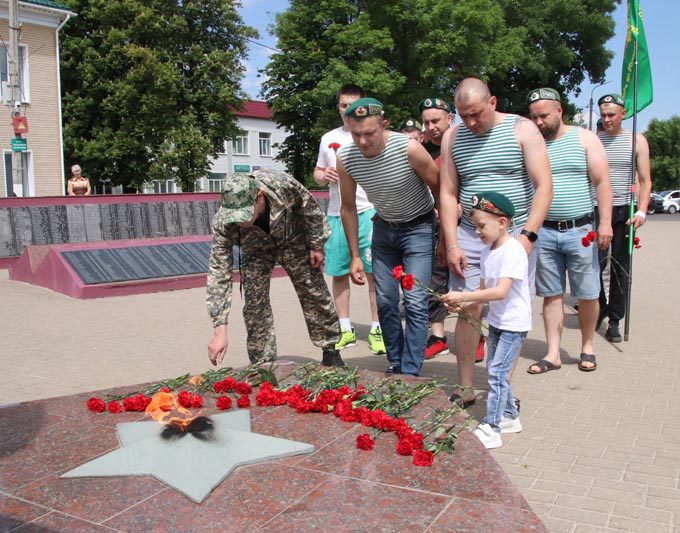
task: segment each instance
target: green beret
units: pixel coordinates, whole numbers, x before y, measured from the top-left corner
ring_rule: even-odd
[[[599,98],[598,102],[598,106],[609,103],[613,103],[625,108],[625,103],[623,99],[619,94],[615,93],[611,93],[603,96]]]
[[[529,105],[535,101],[544,100],[551,100],[561,102],[559,92],[554,89],[550,88],[540,88],[532,90],[528,93],[527,98],[527,104]]]
[[[451,108],[447,102],[439,98],[425,98],[418,103],[418,110],[421,114],[424,109],[440,109],[446,111],[447,113],[451,113]]]
[[[359,99],[354,102],[345,110],[344,115],[350,117],[360,118],[372,115],[383,115],[383,104],[375,98],[364,97]]]
[[[407,130],[410,131],[416,130],[421,131],[423,126],[415,119],[409,118],[402,123],[399,129],[400,132]]]
[[[493,191],[485,191],[472,195],[472,209],[477,209],[497,215],[512,218],[515,214],[515,208],[511,201],[503,194]]]
[[[222,220],[225,224],[246,222],[252,219],[256,200],[259,189],[259,182],[254,178],[250,176],[241,174],[236,174],[227,180],[221,195],[221,212]]]

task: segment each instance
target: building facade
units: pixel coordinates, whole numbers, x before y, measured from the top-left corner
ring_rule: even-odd
[[[238,127],[243,131],[234,141],[225,143],[225,152],[219,154],[212,162],[212,166],[209,178],[203,188],[204,192],[218,192],[224,179],[236,172],[250,172],[264,168],[272,168],[279,171],[286,171],[284,162],[275,160],[278,150],[275,145],[282,143],[287,135],[283,128],[279,128],[272,119],[272,112],[266,102],[247,100],[242,110],[235,111]]]
[[[59,31],[73,14],[67,7],[49,0],[26,0],[18,2],[20,74],[21,99],[19,103],[20,114],[28,119],[28,132],[21,135],[26,141],[26,149],[22,151],[13,151],[12,143],[15,133],[9,117],[16,105],[8,94],[9,68],[9,1],[0,0],[0,77],[4,111],[5,120],[0,121],[0,146],[2,150],[2,178],[0,182],[0,196],[52,196],[65,194],[64,182],[59,63]],[[12,157],[22,157],[21,175],[12,176]]]

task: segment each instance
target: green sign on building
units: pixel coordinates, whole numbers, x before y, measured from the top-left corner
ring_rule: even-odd
[[[234,172],[250,172],[250,165],[239,164],[235,164],[234,167]]]
[[[13,138],[11,139],[11,143],[12,151],[15,152],[23,152],[27,151],[27,139],[21,138]]]

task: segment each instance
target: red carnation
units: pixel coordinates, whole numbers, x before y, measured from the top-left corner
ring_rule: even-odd
[[[581,239],[581,242],[584,247],[589,247],[591,243],[591,240],[586,236]]]
[[[221,396],[216,400],[216,405],[217,409],[222,410],[226,410],[230,409],[232,405],[232,401],[229,397],[225,396]]]
[[[193,397],[191,393],[185,390],[181,390],[177,397],[178,402],[182,407],[187,408],[191,408],[193,405]]]
[[[106,409],[106,405],[102,400],[98,398],[93,397],[87,400],[87,408],[91,411],[98,413],[103,413]]]
[[[367,434],[362,434],[357,437],[356,442],[356,447],[361,450],[370,451],[375,446],[375,441]]]
[[[239,382],[234,385],[233,389],[236,394],[242,395],[247,394],[251,394],[252,392],[252,388],[250,384],[246,382]]]
[[[589,233],[588,231],[587,237],[591,242],[595,241],[597,238],[597,232],[592,230]]]
[[[108,411],[115,414],[116,413],[120,413],[123,409],[120,403],[118,403],[118,402],[113,400],[108,402],[107,407]]]
[[[171,392],[169,388],[167,387],[162,387],[159,392],[169,393]]]
[[[199,408],[203,406],[203,398],[198,394],[194,394],[191,398],[191,407],[194,408]]]
[[[396,453],[400,455],[411,455],[414,449],[412,442],[408,439],[400,439],[396,449]]]
[[[240,408],[249,408],[251,404],[249,396],[244,394],[240,396],[237,400],[237,406]]]
[[[434,456],[433,452],[425,450],[415,450],[413,453],[413,464],[417,466],[431,466],[433,462]]]
[[[406,290],[411,290],[415,284],[415,280],[411,274],[405,274],[401,280],[401,284],[403,289]]]
[[[402,265],[397,265],[392,271],[392,277],[399,282],[404,274],[404,270]]]
[[[333,149],[335,153],[337,150],[342,146],[338,143],[334,142],[329,144],[329,148]]]
[[[635,238],[634,236],[633,243],[634,247],[637,249],[641,248],[641,243],[640,238],[636,236]]]

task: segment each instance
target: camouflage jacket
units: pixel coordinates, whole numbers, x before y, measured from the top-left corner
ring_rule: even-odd
[[[279,249],[289,244],[304,242],[312,250],[321,250],[330,233],[325,217],[316,200],[308,190],[296,180],[283,173],[278,173],[271,170],[261,170],[254,174],[264,192],[269,205],[270,217],[270,239]],[[261,229],[256,227],[242,228],[237,224],[225,224],[223,220],[222,207],[212,221],[212,243],[207,282],[207,308],[214,327],[227,323],[232,298],[233,250],[234,244],[241,244],[244,253],[256,251],[247,249],[248,246],[255,247],[258,240],[266,238]],[[247,233],[248,238],[243,237]]]

